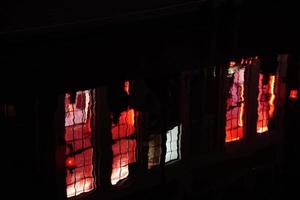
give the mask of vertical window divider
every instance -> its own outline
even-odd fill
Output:
[[[96,89],[95,96],[97,103],[95,110],[96,112],[96,125],[97,123],[96,132],[96,142],[98,146],[97,150],[100,151],[98,159],[97,171],[99,175],[101,187],[104,192],[105,193],[110,190],[111,186],[111,182],[110,180],[112,168],[112,158],[113,156],[111,148],[112,143],[111,130],[111,122],[109,109],[107,99],[107,87],[101,87]]]
[[[247,111],[245,117],[245,123],[246,121],[244,128],[246,129],[245,132],[245,137],[249,140],[254,140],[252,139],[256,136],[257,120],[258,116],[257,115],[258,101],[257,103],[258,92],[259,72],[259,61],[255,59],[252,64],[247,67],[245,73],[245,88],[244,92],[245,98],[245,108]]]

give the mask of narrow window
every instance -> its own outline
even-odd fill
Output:
[[[157,135],[153,134],[149,136],[149,142],[148,159],[148,169],[150,169],[154,167],[159,165],[160,164],[161,156],[161,135]]]
[[[179,160],[180,158],[180,150],[181,136],[182,126],[180,125],[178,126],[176,126],[172,129],[168,131],[167,132],[166,150],[165,163],[176,160]]]
[[[92,134],[91,120],[92,114],[92,104],[91,91],[87,90],[85,91],[80,91],[76,93],[75,101],[73,104],[70,99],[70,94],[65,94],[65,131],[66,153],[66,161],[67,174],[66,178],[67,190],[67,197],[72,197],[84,193],[91,191],[95,188],[95,180],[93,172],[93,157]]]
[[[245,67],[239,65],[235,65],[235,63],[231,61],[228,71],[228,76],[230,84],[230,87],[226,102],[227,106],[226,107],[226,129],[225,127],[226,135],[226,142],[230,142],[242,139],[244,136],[244,117],[245,113],[244,100],[244,81]]]
[[[271,119],[273,118],[275,109],[275,103],[274,105],[275,97],[275,76],[273,75],[269,75],[269,76],[261,74],[259,74],[259,84],[258,86],[259,92],[257,100],[258,100],[258,110],[257,129],[257,133],[261,134],[269,131],[269,124]]]
[[[112,147],[113,157],[112,167],[111,182],[112,185],[116,185],[120,181],[127,178],[129,175],[129,164],[136,163],[136,145],[137,147],[136,138],[136,133],[135,122],[138,114],[135,110],[128,107],[129,108],[121,113],[117,123],[112,123],[112,137],[113,143]],[[129,96],[129,81],[126,81],[124,85],[124,90]]]

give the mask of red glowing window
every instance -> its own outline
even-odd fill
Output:
[[[162,153],[161,146],[161,135],[154,135],[154,134],[149,136],[149,142],[148,159],[148,169],[150,169],[154,167],[159,165],[160,164],[161,156],[161,151]]]
[[[293,100],[297,100],[298,98],[298,90],[296,89],[292,89],[290,92],[289,99]]]
[[[93,159],[92,134],[91,122],[92,112],[92,106],[91,91],[87,90],[85,91],[80,91],[76,93],[75,103],[70,103],[70,94],[65,94],[65,141],[67,145],[66,150],[66,160],[65,162],[67,170],[66,173],[67,197],[79,196],[77,195],[84,193],[91,191],[95,188],[95,181],[93,173]]]
[[[180,158],[180,154],[181,150],[180,151],[181,140],[181,136],[182,126],[181,125],[177,126],[167,132],[166,150],[165,162],[167,163],[168,162],[181,159]]]
[[[128,177],[129,173],[129,164],[136,162],[136,145],[134,121],[135,115],[137,114],[133,109],[129,109],[121,113],[118,124],[112,124],[112,137],[115,143],[112,145],[113,157],[112,169],[111,180],[112,185],[116,185],[119,181]]]
[[[127,178],[129,175],[129,165],[136,162],[136,132],[135,123],[138,113],[133,109],[128,108],[126,111],[121,112],[120,116],[117,123],[112,123],[112,135],[113,143],[112,147],[113,157],[112,169],[111,180],[112,185],[116,185],[120,181]],[[126,81],[124,85],[124,90],[129,96],[129,81]]]
[[[243,138],[245,129],[244,128],[244,118],[245,114],[244,99],[244,81],[245,67],[237,66],[233,66],[228,69],[228,76],[231,82],[229,91],[226,102],[227,106],[226,107],[226,125],[225,129],[226,133],[226,142],[229,142],[239,140]]]
[[[269,129],[269,123],[272,118],[273,118],[274,114],[275,106],[274,102],[276,97],[275,94],[274,90],[275,84],[275,77],[276,76],[272,75],[267,76],[267,75],[260,74],[259,77],[259,87],[258,85],[259,92],[257,100],[258,100],[258,112],[257,129],[257,133],[264,133],[268,131]],[[268,81],[264,81],[264,79],[268,79]]]

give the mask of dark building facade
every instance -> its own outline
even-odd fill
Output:
[[[5,190],[8,195],[18,198],[67,199],[146,199],[169,198],[180,199],[275,198],[284,198],[286,194],[295,192],[294,185],[289,183],[297,176],[298,129],[299,102],[298,97],[300,76],[298,48],[299,38],[294,25],[298,18],[294,6],[286,2],[234,1],[225,0],[215,1],[164,1],[145,2],[134,1],[48,2],[11,2],[2,8],[0,33],[1,97],[1,132],[3,136],[3,151]]]

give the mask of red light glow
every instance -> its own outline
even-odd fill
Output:
[[[134,125],[135,121],[134,119],[135,117],[135,113],[134,109],[129,109],[129,110],[122,112],[120,117],[119,118],[119,123],[117,124],[113,124],[112,127],[112,139],[117,139],[130,136],[135,133],[135,129]]]
[[[124,179],[129,176],[129,164],[136,162],[136,140],[134,137],[136,129],[135,128],[135,119],[139,114],[133,109],[127,108],[129,109],[121,113],[117,124],[112,123],[112,138],[114,142],[112,146],[113,158],[112,164],[111,183],[112,185],[116,185],[119,181]],[[125,92],[129,95],[129,81],[125,81],[124,88]]]
[[[72,169],[76,168],[76,162],[74,158],[75,157],[68,157],[66,160],[66,166],[68,169]]]
[[[297,100],[298,98],[298,90],[296,89],[292,89],[290,92],[289,99],[293,100]]]

